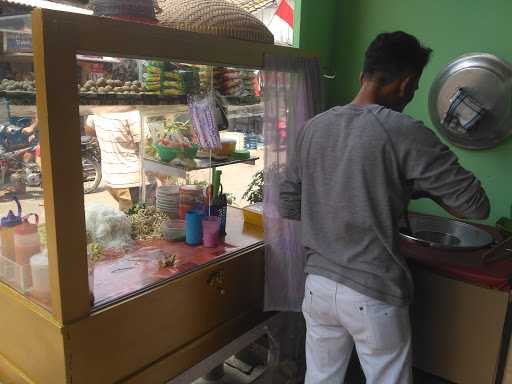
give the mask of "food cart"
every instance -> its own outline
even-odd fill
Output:
[[[268,317],[262,310],[264,267],[262,231],[244,223],[242,210],[223,205],[226,236],[213,246],[189,245],[181,239],[172,242],[163,237],[160,226],[169,220],[180,220],[182,201],[173,200],[186,186],[211,184],[212,176],[237,165],[236,173],[242,180],[245,173],[257,172],[258,155],[228,140],[223,148],[229,153],[210,153],[202,159],[187,155],[187,149],[195,149],[189,123],[183,136],[192,142],[174,147],[168,134],[169,124],[187,122],[179,117],[187,111],[189,92],[150,92],[144,82],[144,65],[151,62],[171,77],[184,65],[199,80],[201,71],[209,71],[206,88],[212,89],[217,76],[256,72],[261,68],[265,54],[306,55],[303,51],[266,44],[222,38],[153,26],[82,15],[36,9],[32,15],[32,40],[36,90],[5,90],[4,95],[11,103],[11,114],[25,115],[34,111],[36,98],[42,163],[42,188],[27,190],[20,198],[22,213],[6,214],[14,205],[7,195],[2,202],[2,217],[10,217],[2,228],[3,251],[8,244],[24,247],[28,238],[38,242],[38,263],[23,261],[3,253],[2,276],[0,287],[0,380],[17,383],[147,383],[164,382],[176,376],[238,337]],[[98,214],[100,221],[110,214],[116,224],[107,226],[108,236],[118,240],[124,224],[134,224],[133,214],[143,215],[160,205],[166,213],[156,225],[152,215],[149,232],[137,233],[119,247],[109,247],[97,229],[89,227],[88,211],[97,203],[95,195],[84,195],[80,128],[88,115],[111,116],[128,111],[140,113],[140,146],[136,152],[140,163],[140,204],[131,212],[122,212],[104,191],[100,202],[109,206]],[[94,79],[95,84],[85,82],[77,73],[77,61],[85,57],[108,57],[135,61],[139,77],[119,85],[112,78]],[[230,113],[261,117],[262,107],[257,94],[223,95],[229,121]],[[164,138],[180,153],[172,160],[162,157]],[[195,172],[200,174],[194,182],[188,177]],[[230,191],[215,191],[220,196]]]

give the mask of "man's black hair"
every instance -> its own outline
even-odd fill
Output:
[[[432,50],[429,48],[422,46],[416,37],[402,31],[379,34],[366,50],[363,71],[364,78],[380,82],[382,84],[387,84],[405,75],[412,74],[420,75],[427,64],[429,60]]]

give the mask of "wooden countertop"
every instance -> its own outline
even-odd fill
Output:
[[[208,248],[201,246],[192,247],[182,242],[175,243],[164,240],[137,241],[129,250],[122,255],[113,255],[107,259],[97,263],[94,270],[94,306],[101,306],[154,285],[173,278],[197,268],[244,250],[260,243],[263,239],[263,234],[256,228],[244,225],[242,210],[235,208],[229,208],[227,217],[226,236],[223,243],[215,248]],[[166,268],[161,268],[158,261],[168,254],[176,255],[176,260],[174,266]]]
[[[437,273],[457,280],[484,287],[497,290],[508,291],[512,290],[512,258],[510,254],[504,253],[502,249],[498,249],[495,245],[480,250],[468,251],[449,251],[426,247],[403,240],[400,245],[400,252],[407,259],[409,263],[428,268]],[[497,229],[493,227],[484,225],[476,225],[487,231],[495,238],[497,243],[504,239]],[[487,252],[497,256],[494,260],[487,261],[483,259]]]

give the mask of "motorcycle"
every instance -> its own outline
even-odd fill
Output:
[[[34,156],[35,146],[31,146],[31,147],[19,149],[14,151],[6,152],[0,154],[0,160],[1,184],[5,186],[10,184],[14,188],[17,193],[24,193],[26,186],[33,187],[38,187],[41,183],[41,172],[37,163],[33,160]]]
[[[27,186],[32,187],[38,187],[41,183],[41,172],[38,165],[35,161],[35,155],[37,144],[37,137],[34,135],[28,138],[23,132],[23,128],[15,125],[2,125],[0,128],[0,180],[1,184],[4,188],[8,186],[13,187],[17,193],[21,193],[25,191]]]
[[[0,184],[4,187],[9,184],[19,193],[23,192],[27,186],[32,187],[37,187],[41,185],[42,177],[40,168],[35,159],[35,150],[38,144],[38,139],[30,141],[28,139],[23,142],[22,137],[22,128],[13,126],[7,127],[0,127],[0,131],[4,137],[0,142],[2,149],[0,149]],[[96,191],[101,181],[102,176],[101,169],[101,160],[99,146],[94,138],[86,136],[81,136],[81,148],[83,175],[83,180],[84,194],[88,194]],[[17,144],[8,146],[10,150],[5,150],[5,145],[9,141]]]

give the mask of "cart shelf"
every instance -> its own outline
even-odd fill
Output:
[[[187,96],[181,96],[160,95],[147,93],[133,93],[129,94],[117,93],[80,93],[80,105],[105,105],[109,106],[122,105],[166,105],[187,104]],[[0,97],[5,97],[10,99],[13,104],[18,105],[35,105],[35,100],[36,96],[35,92],[25,91],[0,91]],[[229,105],[238,105],[242,106],[251,105],[256,105],[260,103],[260,98],[253,96],[243,96],[239,97],[223,97]]]
[[[144,157],[144,170],[146,171],[153,172],[167,176],[171,176],[184,178],[188,172],[220,167],[238,164],[243,164],[254,165],[259,158],[260,157],[254,157],[244,160],[236,160],[230,159],[223,161],[213,161],[211,162],[207,159],[195,159],[198,166],[194,168],[179,167],[150,158]]]

